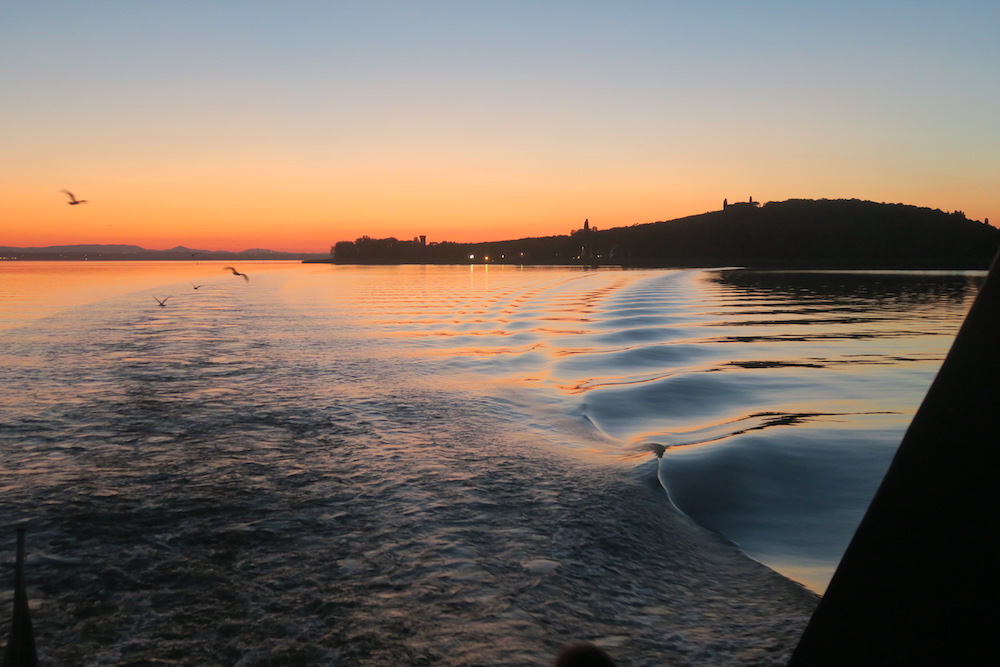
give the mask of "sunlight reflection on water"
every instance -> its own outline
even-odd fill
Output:
[[[675,504],[696,521],[734,540],[750,555],[820,591],[976,292],[976,275],[823,274],[492,267],[350,267],[281,263],[248,265],[249,284],[208,263],[66,266],[0,265],[0,327],[5,329],[0,466],[8,483],[0,502],[10,520],[33,519],[39,552],[53,554],[35,585],[41,617],[65,647],[81,647],[107,663],[194,651],[204,664],[292,662],[545,664],[558,642],[578,631],[594,638],[628,635],[618,646],[631,664],[659,664],[672,658],[711,664],[748,664],[786,655],[811,609],[811,599],[747,568],[708,533],[689,526],[652,487],[659,471]],[[209,627],[215,633],[193,648],[164,638],[193,636]],[[667,446],[660,470],[651,445]],[[57,558],[77,558],[77,569],[57,564]],[[173,296],[162,309],[151,297]]]
[[[727,535],[755,557],[790,575],[808,570],[807,584],[821,592],[913,413],[935,373],[976,290],[981,273],[662,271],[592,271],[470,267],[467,289],[459,291],[438,272],[421,270],[422,289],[381,301],[367,298],[374,285],[354,295],[356,311],[375,327],[429,352],[443,364],[442,375],[452,382],[495,387],[514,404],[528,412],[548,404],[591,425],[593,442],[571,443],[587,451],[622,457],[648,450],[648,441],[691,447],[684,434],[714,431],[711,464],[694,465],[678,450],[666,456],[672,499],[696,520]],[[769,434],[765,442],[812,442],[804,451],[838,451],[837,457],[809,456],[792,447],[773,452],[760,447],[737,426],[754,413],[780,416],[753,428]],[[843,504],[844,509],[798,514],[803,492]],[[373,280],[408,282],[413,269],[398,267],[368,273]],[[754,467],[735,463],[732,456],[749,448],[758,459]],[[787,457],[805,459],[793,475],[777,474]],[[769,490],[765,496],[737,492],[756,485]],[[844,474],[861,479],[844,495]],[[565,435],[544,426],[545,435],[558,443]],[[891,416],[870,430],[876,412]],[[503,316],[483,317],[498,302]],[[575,327],[552,327],[552,321],[575,323]],[[738,468],[740,484],[732,485],[730,475]],[[432,313],[433,317],[413,317],[413,312]],[[870,446],[859,455],[857,444]]]

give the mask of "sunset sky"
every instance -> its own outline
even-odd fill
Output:
[[[478,241],[568,233],[586,218],[599,229],[668,219],[719,209],[723,200],[849,197],[963,211],[971,218],[1000,223],[1000,4],[992,0],[840,2],[460,0],[342,1],[104,0],[92,3],[37,0],[0,5],[0,245],[27,246],[85,243],[128,243],[156,249],[182,245],[204,249],[326,251],[334,242],[363,236]],[[68,207],[62,188],[90,203]]]

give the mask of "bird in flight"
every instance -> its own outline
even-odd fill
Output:
[[[70,201],[67,203],[70,205],[76,205],[80,204],[87,203],[87,200],[77,200],[71,192],[67,190],[61,190],[70,197]]]
[[[191,282],[193,289],[197,290],[198,289],[199,289],[205,285],[196,285],[192,283]]]
[[[230,267],[225,267],[226,270],[230,270],[234,276],[241,276],[245,279],[244,280],[248,282],[249,278],[246,274],[238,272],[234,267],[228,266]]]
[[[157,302],[160,307],[165,307],[166,301],[170,298],[172,298],[170,296],[166,297],[162,300],[158,299],[157,297],[153,296],[154,300],[158,301]]]

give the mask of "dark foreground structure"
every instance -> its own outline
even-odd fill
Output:
[[[999,254],[939,373],[914,418],[883,481],[789,663],[794,666],[835,665],[1000,665],[1000,478],[1000,258]]]
[[[24,575],[25,545],[25,528],[20,526],[17,530],[17,548],[16,553],[14,607],[10,633],[2,663],[2,667],[37,667],[38,663],[36,651],[34,634],[30,618]]]

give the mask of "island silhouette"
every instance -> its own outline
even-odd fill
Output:
[[[566,235],[478,243],[428,242],[423,235],[410,240],[362,237],[352,241],[339,241],[332,247],[329,261],[338,264],[464,264],[473,263],[653,267],[743,266],[761,268],[892,269],[986,269],[1000,246],[1000,231],[984,221],[969,220],[962,211],[949,212],[903,204],[890,204],[852,199],[798,199],[762,204],[751,199],[733,203],[723,200],[723,209],[672,220],[599,230],[586,219],[581,227]]]

